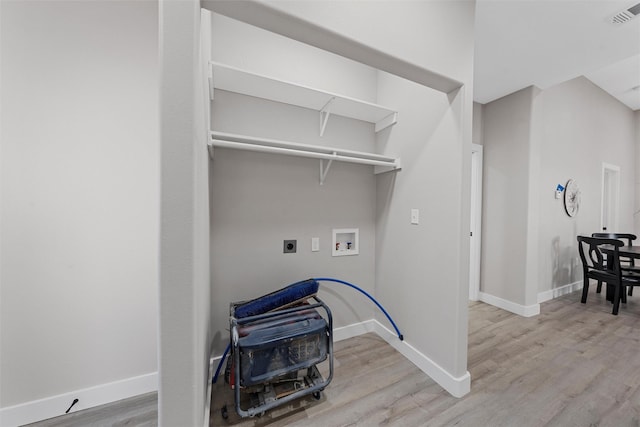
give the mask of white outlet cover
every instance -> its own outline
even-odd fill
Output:
[[[415,225],[419,224],[419,209],[411,209],[411,224],[415,224]]]

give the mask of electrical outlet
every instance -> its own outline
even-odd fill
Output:
[[[297,240],[284,240],[283,249],[283,253],[296,253],[297,245]]]

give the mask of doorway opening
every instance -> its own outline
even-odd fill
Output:
[[[471,199],[470,208],[470,257],[469,280],[469,299],[475,302],[479,300],[480,271],[481,251],[481,227],[482,205],[482,173],[483,151],[482,145],[476,144],[472,144],[471,153],[471,188],[470,195]]]
[[[612,164],[603,163],[602,168],[602,176],[601,223],[600,228],[602,232],[618,232],[619,207],[620,177],[620,167]]]

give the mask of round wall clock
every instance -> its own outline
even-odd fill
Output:
[[[574,217],[577,213],[579,209],[580,201],[580,191],[577,184],[573,179],[569,179],[565,187],[564,196],[564,205],[566,213],[571,217]]]

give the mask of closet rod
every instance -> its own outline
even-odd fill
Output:
[[[311,151],[306,151],[299,148],[286,148],[263,145],[218,139],[212,139],[211,142],[214,147],[219,147],[236,149],[269,153],[275,153],[303,157],[347,162],[352,163],[397,168],[397,163],[394,159],[388,160],[377,160],[366,158],[362,158],[339,154],[337,152],[329,153],[323,153]],[[325,149],[331,150],[329,147]]]
[[[339,155],[344,156],[382,161],[388,163],[393,163],[397,160],[395,158],[378,154],[317,145],[304,144],[295,142],[265,138],[261,138],[252,136],[214,131],[210,131],[210,141],[217,140],[221,140],[233,142],[237,142],[249,145],[274,147],[292,149],[307,152],[311,152],[329,154],[335,153]]]

